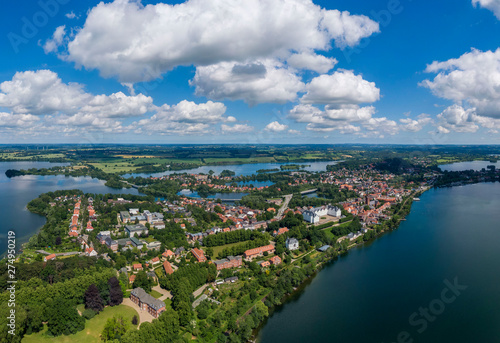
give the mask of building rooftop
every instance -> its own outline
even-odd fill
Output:
[[[171,265],[168,261],[165,261],[163,264],[164,269],[166,273],[170,275],[173,274],[174,271]]]
[[[157,299],[145,292],[142,288],[139,287],[132,290],[131,293],[132,294],[140,299],[141,302],[147,304],[154,309],[157,310],[161,309],[161,308],[165,307],[165,303],[164,302]]]

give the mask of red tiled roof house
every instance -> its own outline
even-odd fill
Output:
[[[53,260],[57,257],[56,256],[55,254],[51,254],[44,257],[44,262],[51,261],[49,260]]]
[[[205,256],[203,251],[197,248],[193,248],[191,252],[195,257],[199,263],[202,263],[207,261],[206,257]]]
[[[260,257],[264,255],[264,252],[273,253],[275,252],[275,247],[272,245],[269,245],[265,246],[252,249],[250,249],[244,252],[244,258],[249,261],[253,259],[253,258]]]
[[[171,265],[168,261],[166,261],[163,263],[163,267],[166,273],[166,274],[170,275],[174,273],[174,271]]]

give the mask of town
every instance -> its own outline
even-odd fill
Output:
[[[179,174],[130,180],[141,184],[139,190],[147,195],[84,194],[80,191],[57,191],[44,194],[27,205],[31,211],[48,217],[49,221],[40,232],[28,241],[18,259],[22,262],[64,263],[73,259],[88,258],[100,261],[115,271],[123,296],[123,302],[118,306],[127,306],[137,311],[136,324],[153,323],[165,313],[175,313],[179,322],[178,334],[183,332],[208,339],[249,339],[251,332],[290,289],[309,277],[325,263],[353,247],[396,227],[409,210],[412,201],[433,185],[440,173],[415,166],[397,175],[369,164],[353,168],[341,165],[324,172],[289,170],[243,177],[225,171],[223,176],[213,174]],[[182,194],[203,189],[208,195],[221,192],[243,194],[240,200],[225,201],[214,198],[190,197]],[[178,193],[166,198],[154,195],[160,189]],[[259,184],[258,179],[266,179],[266,186],[253,187],[252,182]],[[275,287],[281,280],[290,286]],[[140,331],[130,333],[130,337],[139,337]],[[293,274],[296,281],[285,280]]]

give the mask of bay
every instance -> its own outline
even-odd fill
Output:
[[[500,258],[500,211],[500,183],[483,183],[460,187],[433,189],[423,194],[420,202],[414,202],[410,213],[398,229],[379,238],[373,242],[352,250],[320,271],[313,280],[283,305],[278,308],[259,332],[258,340],[262,343],[297,342],[398,342],[398,335],[406,336],[414,342],[500,342],[500,294],[498,287],[500,280],[497,263]],[[447,283],[456,283],[466,287],[448,304],[441,300],[444,291],[449,299],[454,294],[447,290]],[[415,313],[413,320],[421,320],[420,311],[430,307],[430,319],[411,324],[410,317]]]

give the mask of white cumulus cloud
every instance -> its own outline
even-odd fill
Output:
[[[326,73],[332,69],[338,62],[335,58],[328,58],[324,56],[309,52],[301,52],[303,53],[294,54],[288,58],[287,62],[289,66],[298,69],[311,70],[321,74]]]
[[[424,115],[420,115],[417,119],[407,118],[400,119],[400,127],[403,131],[416,132],[420,131],[424,128],[423,127],[432,122],[432,120],[428,115],[422,114]]]
[[[499,19],[500,19],[500,0],[472,0],[472,4],[475,6],[479,5],[480,6],[484,8],[488,9],[493,12],[495,16]]]
[[[29,114],[21,114],[17,115],[10,113],[0,112],[0,127],[5,128],[5,127],[12,128],[21,128],[29,126],[39,121],[40,119],[39,117]]]
[[[86,92],[82,84],[74,83],[64,83],[57,74],[49,70],[40,70],[36,71],[17,72],[11,80],[0,83],[0,108],[5,108],[11,111],[8,116],[2,115],[2,121],[10,125],[14,123],[37,123],[44,126],[48,132],[74,132],[76,127],[84,127],[88,130],[123,132],[127,130],[121,123],[121,119],[128,117],[141,116],[153,109],[152,98],[141,94],[134,96],[127,96],[121,92],[114,93],[109,95],[96,95]]]
[[[246,124],[236,124],[232,126],[224,124],[222,124],[221,127],[221,131],[224,133],[230,133],[228,134],[235,133],[245,133],[252,132],[255,128],[251,126]]]
[[[431,90],[433,94],[439,97],[453,101],[454,105],[448,107],[437,116],[437,132],[442,133],[458,132],[465,133],[475,133],[482,127],[486,129],[491,133],[497,133],[500,128],[500,48],[495,51],[487,51],[483,52],[475,49],[457,58],[442,62],[435,61],[426,67],[426,72],[438,74],[433,80],[424,80],[421,85]]]
[[[196,73],[190,84],[196,87],[195,90],[196,95],[203,96],[215,100],[222,100],[226,99],[235,100],[243,100],[251,105],[262,103],[284,103],[290,101],[295,101],[297,97],[297,92],[301,91],[305,86],[298,76],[281,63],[272,59],[267,59],[263,60],[256,60],[248,63],[228,62],[222,62],[217,64],[196,68]]]
[[[191,0],[175,5],[160,3],[143,6],[139,0],[116,0],[110,3],[102,2],[89,10],[84,25],[67,44],[67,53],[64,58],[88,69],[98,69],[103,77],[117,77],[122,82],[135,82],[151,80],[180,65],[205,66],[222,62],[238,61],[242,63],[251,59],[287,57],[293,52],[330,51],[333,40],[336,47],[342,48],[358,44],[360,40],[379,31],[379,24],[364,15],[353,15],[346,11],[324,9],[309,0]]]
[[[447,108],[437,116],[438,122],[438,132],[443,133],[457,132],[464,133],[474,133],[478,131],[480,127],[486,128],[491,133],[497,133],[500,128],[500,119],[477,115],[473,109],[466,109],[458,105],[452,105]]]
[[[433,80],[424,80],[421,85],[430,89],[436,96],[454,101],[456,104],[473,107],[478,115],[500,118],[500,48],[495,51],[487,51],[483,52],[475,49],[457,58],[442,62],[435,61],[426,67],[426,72],[438,74]]]
[[[269,123],[264,130],[271,132],[281,132],[286,130],[287,128],[288,130],[288,126],[284,124],[281,124],[277,121],[276,121]]]
[[[136,133],[169,135],[174,134],[183,135],[202,134],[206,134],[214,130],[213,125],[222,122],[234,122],[235,118],[225,116],[226,108],[225,104],[209,101],[206,103],[197,104],[190,101],[184,100],[175,105],[164,105],[158,108],[156,113],[152,116],[134,123],[133,126],[137,127]]]
[[[371,103],[380,99],[380,90],[376,87],[375,83],[364,80],[361,75],[356,75],[351,71],[345,70],[341,70],[329,75],[321,75],[312,79],[310,83],[306,85],[306,94],[299,100],[305,104],[350,104]]]
[[[399,132],[399,127],[395,121],[382,117],[378,118],[372,116],[376,112],[373,106],[360,107],[357,105],[343,105],[339,107],[335,107],[325,106],[324,110],[309,104],[301,104],[296,106],[289,112],[288,117],[298,123],[307,123],[306,128],[308,130],[318,132],[328,132],[337,131],[343,134],[353,134],[365,137],[371,137],[373,136],[380,137],[386,134],[393,135]]]
[[[70,115],[78,113],[104,117],[123,117],[144,115],[152,105],[152,98],[140,94],[136,96],[127,96],[121,92],[105,95],[95,95],[85,92],[83,85],[76,83],[64,83],[55,72],[48,70],[17,72],[11,80],[0,83],[0,107],[7,107],[15,114],[27,113],[37,115],[61,114]]]
[[[43,48],[46,54],[47,53],[52,52],[56,52],[58,49],[63,43],[64,37],[66,34],[65,25],[64,25],[57,27],[53,34],[52,38],[48,39],[44,45]]]

